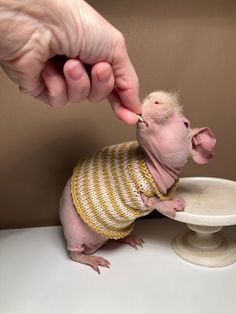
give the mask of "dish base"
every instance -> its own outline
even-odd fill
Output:
[[[230,265],[236,262],[236,243],[229,237],[225,234],[219,231],[223,228],[221,227],[209,226],[201,226],[197,225],[187,224],[188,228],[190,229],[176,236],[173,242],[173,248],[177,255],[187,261],[200,266],[215,268],[216,267],[222,267]]]

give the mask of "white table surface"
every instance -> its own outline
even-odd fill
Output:
[[[61,227],[52,227],[17,229],[0,231],[0,314],[7,314],[119,314],[150,314],[154,313],[163,314],[236,314],[236,264],[224,268],[212,269],[199,267],[186,262],[179,258],[173,251],[171,245],[172,240],[176,234],[185,228],[183,223],[166,219],[136,221],[135,233],[140,235],[145,241],[144,248],[137,251],[126,244],[110,242],[97,253],[111,261],[111,269],[101,268],[101,276],[87,266],[76,263],[69,259],[66,252]],[[224,231],[236,240],[236,226],[225,227]]]

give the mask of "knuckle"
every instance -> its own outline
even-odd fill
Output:
[[[118,55],[122,52],[122,53],[127,50],[126,45],[125,37],[123,35],[120,31],[116,30],[113,37],[113,48],[114,50],[113,54],[115,55],[119,54]]]
[[[120,47],[126,47],[126,44],[124,35],[119,31],[117,31],[116,38],[117,42]]]
[[[69,102],[73,103],[77,103],[81,102],[87,98],[88,98],[89,90],[87,88],[83,88],[85,89],[82,89],[78,92],[69,92]]]
[[[111,93],[112,89],[109,87],[105,89],[102,90],[104,91],[98,92],[92,92],[87,96],[89,97],[87,97],[89,101],[94,102],[99,102],[103,100]]]
[[[86,98],[91,102],[98,102],[102,101],[105,97],[100,96],[96,95],[90,95]]]

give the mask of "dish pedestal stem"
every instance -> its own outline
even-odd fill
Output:
[[[173,246],[175,253],[185,260],[189,262],[200,266],[211,267],[221,267],[230,265],[236,262],[236,243],[229,237],[226,234],[219,232],[222,228],[217,226],[204,226],[189,224],[187,224],[188,228],[190,229],[176,236],[173,242]]]

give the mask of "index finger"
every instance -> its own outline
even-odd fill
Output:
[[[123,36],[119,44],[114,51],[113,57],[111,65],[112,65],[115,81],[115,89],[120,100],[120,105],[132,112],[138,114],[141,112],[141,106],[139,98],[139,81],[137,75],[128,55],[128,54]],[[112,105],[112,99],[111,102]]]

